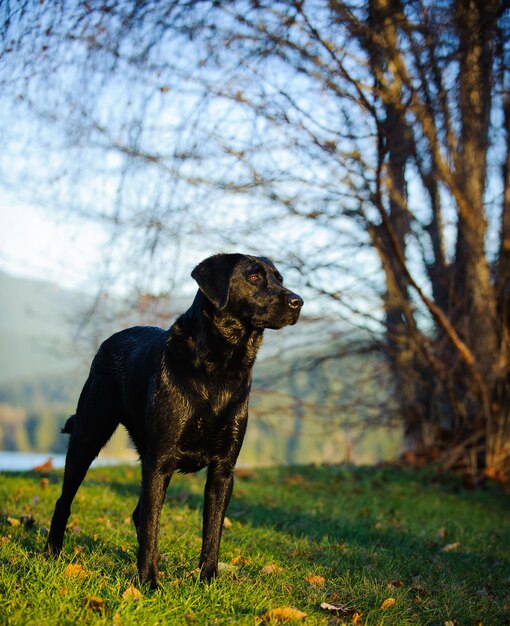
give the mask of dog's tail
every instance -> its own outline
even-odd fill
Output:
[[[62,427],[61,433],[66,434],[72,434],[76,415],[74,414],[68,418],[63,428]]]

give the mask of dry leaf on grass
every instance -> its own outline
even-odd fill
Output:
[[[324,577],[317,575],[312,575],[314,576],[304,577],[304,580],[314,587],[322,587],[325,585],[325,581]]]
[[[225,517],[223,523],[223,528],[226,529],[230,529],[232,526],[233,525],[231,520],[227,517]]]
[[[11,517],[6,517],[8,518],[6,520],[8,524],[14,528],[17,528],[21,526],[21,523],[19,519]]]
[[[246,565],[250,563],[250,560],[241,555],[236,555],[238,556],[233,557],[230,562],[232,566],[237,566]]]
[[[122,597],[124,599],[132,599],[138,601],[142,599],[143,597],[142,593],[132,584],[123,592]]]
[[[36,472],[40,472],[49,471],[54,469],[53,459],[50,456],[46,461],[41,464],[34,467],[33,467],[31,471]]]
[[[387,584],[387,588],[389,589],[394,588],[400,588],[404,585],[403,584],[401,581],[397,580],[393,580]]]
[[[299,474],[295,474],[297,475],[291,475],[287,476],[283,479],[286,484],[291,485],[300,485],[305,482],[305,480],[303,476]]]
[[[446,553],[458,550],[461,544],[459,543],[461,542],[456,542],[448,544],[442,548],[441,552],[445,552]]]
[[[87,575],[90,572],[83,567],[83,566],[78,563],[72,563],[67,565],[64,571],[64,575],[68,577],[78,577]]]
[[[384,610],[395,604],[395,602],[396,602],[394,598],[386,598],[381,605],[380,609]]]
[[[307,614],[303,612],[293,608],[289,607],[283,607],[281,608],[276,608],[268,610],[262,617],[262,623],[267,623],[273,621],[280,623],[292,620],[300,620],[305,618]]]
[[[108,612],[108,607],[102,599],[96,596],[90,595],[92,596],[86,596],[83,603],[83,606],[95,612],[104,613]]]
[[[273,564],[268,564],[261,569],[261,574],[272,575],[280,572],[283,571],[283,568],[277,565]]]
[[[335,620],[337,619],[350,618],[353,625],[361,624],[361,613],[349,606],[339,603],[330,603],[324,602],[319,606],[325,610],[332,614],[339,616],[338,618],[332,618]]]
[[[347,606],[341,603],[334,603],[322,602],[319,607],[332,613],[336,613],[344,615],[349,615],[354,611]]]

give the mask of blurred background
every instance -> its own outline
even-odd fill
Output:
[[[279,332],[267,331],[256,367],[249,429],[240,462],[249,466],[282,463],[375,463],[405,455],[408,462],[435,462],[467,472],[476,482],[487,476],[508,476],[510,455],[509,372],[510,220],[510,14],[504,2],[464,0],[271,1],[151,0],[104,2],[31,2],[7,0],[0,3],[0,449],[13,453],[65,453],[66,439],[59,430],[74,409],[93,354],[108,334],[134,324],[167,326],[190,305],[196,286],[189,275],[196,264],[211,253],[240,251],[270,257],[306,303],[299,325]],[[118,432],[104,454],[123,459],[134,457],[126,433]]]

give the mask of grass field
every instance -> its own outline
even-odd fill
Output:
[[[438,480],[432,472],[392,468],[350,468],[341,466],[281,468],[248,471],[238,475],[220,550],[221,574],[209,587],[198,582],[196,569],[200,547],[201,505],[204,475],[175,477],[171,484],[161,521],[161,588],[155,592],[131,587],[131,581],[136,572],[136,540],[130,517],[138,496],[139,470],[136,466],[91,470],[75,501],[61,559],[47,562],[41,555],[55,500],[59,495],[62,473],[0,475],[0,623],[21,625],[74,624],[150,625],[155,624],[275,624],[290,617],[289,624],[373,624],[501,625],[510,622],[510,499],[494,484],[477,491],[466,490],[454,477]]]

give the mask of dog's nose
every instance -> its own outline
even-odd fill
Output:
[[[288,304],[290,308],[295,309],[299,309],[303,306],[304,302],[302,298],[299,296],[295,294],[290,294],[288,297]]]

